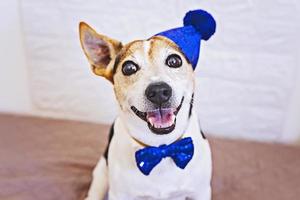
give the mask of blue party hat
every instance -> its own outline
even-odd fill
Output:
[[[181,27],[172,29],[156,34],[157,35],[166,37],[176,43],[183,53],[184,53],[188,60],[192,65],[194,70],[198,61],[200,50],[201,40],[207,40],[215,33],[216,27],[216,23],[212,15],[207,12],[203,10],[195,10],[187,12],[183,20],[185,26]]]

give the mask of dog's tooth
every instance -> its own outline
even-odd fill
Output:
[[[173,114],[170,121],[171,125],[175,122],[176,116],[174,115]]]
[[[148,118],[148,122],[153,126],[154,126],[154,124],[153,120],[154,122],[153,118],[149,117],[151,118]]]

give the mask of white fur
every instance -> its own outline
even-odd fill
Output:
[[[181,169],[176,166],[171,158],[163,159],[152,171],[149,176],[146,176],[140,172],[136,165],[135,158],[135,151],[143,147],[131,138],[123,121],[119,117],[115,123],[115,134],[110,145],[108,163],[109,168],[108,172],[109,188],[109,200],[182,200],[188,199],[201,200],[207,200],[211,199],[211,189],[210,185],[212,168],[211,165],[211,151],[207,140],[202,138],[198,123],[197,117],[194,113],[190,119],[189,125],[185,132],[184,137],[192,137],[195,150],[193,159],[188,164],[184,170]],[[104,196],[102,195],[95,198],[87,198],[90,200],[99,200]],[[98,176],[92,182],[102,182]],[[89,194],[96,194],[98,191],[90,191]],[[100,188],[92,187],[91,190],[97,190]],[[100,172],[96,172],[95,175],[100,174]]]
[[[90,187],[86,200],[103,200],[107,192],[108,186],[108,170],[107,163],[104,157],[101,157],[95,168],[93,172],[93,180]]]

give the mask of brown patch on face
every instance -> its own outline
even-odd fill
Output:
[[[155,40],[151,38],[146,41],[150,41],[150,48],[148,52],[148,55],[150,59],[153,59],[153,55],[154,47]]]
[[[186,60],[189,64],[191,64],[189,60],[188,60],[186,56],[182,51],[177,45],[176,43],[175,43],[171,40],[165,37],[161,36],[154,36],[148,39],[151,43],[151,47],[149,51],[149,57],[153,59],[154,59],[153,56],[153,51],[154,51],[156,47],[157,49],[157,45],[159,42],[157,41],[161,41],[160,42],[165,44],[166,46],[166,48],[172,48],[176,51],[180,52],[181,54]]]
[[[162,36],[154,36],[148,40],[152,43],[151,44],[149,52],[149,60],[151,60],[153,69],[154,70],[160,71],[160,73],[165,73],[170,76],[172,80],[176,81],[187,80],[194,80],[194,72],[192,67],[189,61],[179,47],[172,41]],[[165,63],[167,58],[167,57],[172,54],[176,54],[180,56],[183,62],[181,67],[180,67],[176,69],[168,67]]]
[[[137,71],[137,74],[131,76],[125,77],[122,72],[121,70],[122,64],[123,64],[125,60],[131,60],[134,58],[134,54],[139,52],[143,50],[143,40],[136,40],[134,41],[129,43],[124,46],[121,50],[116,57],[113,68],[112,73],[113,73],[113,77],[115,84],[114,83],[114,88],[118,101],[124,101],[125,97],[124,93],[123,91],[135,82],[140,76],[140,75]],[[119,77],[117,81],[115,76],[122,77],[122,81]],[[138,65],[139,65],[136,60],[132,60]]]
[[[136,50],[137,48],[142,46],[142,40],[137,40],[133,41],[125,45],[117,55],[115,61],[113,68],[112,73],[115,74],[119,65],[119,63],[120,63],[127,57],[134,52],[135,48]]]

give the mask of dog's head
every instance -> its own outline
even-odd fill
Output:
[[[132,137],[141,142],[148,145],[155,145],[171,143],[182,136],[187,126],[191,112],[195,83],[194,72],[192,64],[176,43],[164,36],[154,36],[146,40],[137,40],[129,43],[124,46],[118,41],[97,33],[91,27],[84,23],[80,23],[80,39],[82,47],[91,65],[93,72],[97,75],[102,76],[109,80],[113,85],[116,97],[120,107],[120,116],[128,129]]]

